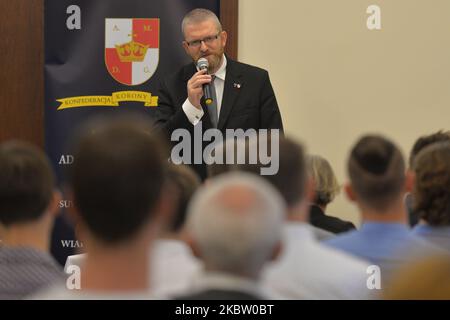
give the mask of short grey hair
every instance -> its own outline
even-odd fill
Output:
[[[198,8],[191,11],[185,15],[182,21],[182,32],[184,36],[185,34],[185,30],[187,25],[190,24],[197,24],[208,20],[212,20],[216,25],[218,33],[222,31],[222,26],[218,18],[215,13],[209,10],[201,8]]]
[[[285,212],[285,206],[283,200],[274,187],[263,179],[250,173],[238,172],[233,172],[217,177],[201,188],[194,197],[188,210],[187,231],[192,237],[198,248],[201,256],[205,263],[215,270],[237,274],[257,275],[265,263],[271,258],[276,246],[281,240],[281,235]]]
[[[315,185],[315,197],[314,202],[319,205],[327,205],[333,200],[340,190],[340,186],[338,182],[334,172],[329,162],[324,158],[318,155],[307,155],[307,168],[310,176],[313,180]]]

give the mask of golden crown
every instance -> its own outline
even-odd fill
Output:
[[[144,45],[140,43],[135,41],[133,41],[120,45],[116,45],[116,50],[119,56],[120,61],[123,62],[142,62],[144,59],[146,55],[147,51],[149,47],[148,45]]]

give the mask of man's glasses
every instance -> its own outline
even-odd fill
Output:
[[[196,48],[200,47],[202,42],[203,42],[207,45],[209,45],[213,43],[213,41],[217,40],[220,34],[219,32],[217,35],[211,36],[206,37],[202,39],[190,41],[186,41],[189,47]]]

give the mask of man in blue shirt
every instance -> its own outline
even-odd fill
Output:
[[[415,236],[409,231],[407,214],[404,201],[404,196],[408,186],[412,183],[411,177],[405,174],[405,164],[403,156],[397,147],[390,141],[382,136],[363,136],[356,144],[351,151],[347,166],[350,182],[345,188],[347,194],[350,200],[356,203],[361,214],[362,224],[360,230],[348,232],[325,242],[330,246],[342,250],[371,262],[380,267],[383,280],[393,271],[415,259],[429,254],[440,253],[438,248]]]

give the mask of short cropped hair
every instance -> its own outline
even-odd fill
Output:
[[[414,169],[416,177],[416,181],[413,193],[414,197],[414,210],[419,213],[421,217],[430,225],[435,226],[446,226],[450,225],[450,142],[440,142],[428,146],[419,153],[416,158]]]
[[[375,135],[366,135],[360,139],[351,150],[347,168],[351,183],[355,193],[359,196],[361,202],[379,211],[385,210],[399,195],[404,187],[405,177],[405,164],[403,156],[397,146],[389,140],[381,136]]]
[[[11,225],[32,222],[39,219],[44,213],[51,201],[55,182],[54,174],[47,156],[38,148],[28,143],[16,141],[4,142],[0,147],[0,223],[7,227]]]
[[[192,197],[201,184],[201,180],[193,170],[189,167],[185,165],[180,165],[170,164],[168,168],[168,181],[172,183],[175,187],[178,192],[178,202],[174,217],[170,226],[170,230],[173,232],[177,232],[184,226],[186,218],[188,205]]]
[[[277,173],[273,175],[266,175],[260,176],[270,182],[280,193],[284,199],[288,207],[293,206],[305,196],[305,188],[307,176],[305,155],[303,146],[292,139],[281,136],[278,141],[279,145],[279,168]],[[260,170],[263,166],[259,160],[255,165],[247,163],[243,164],[237,164],[235,169],[242,171],[251,172],[255,174],[259,174]],[[255,139],[248,141],[246,147],[248,151],[252,143],[256,143]],[[269,136],[268,141],[268,145],[271,146],[271,140]]]
[[[274,187],[264,180],[252,174],[239,172],[233,172],[213,178],[208,184],[200,188],[194,197],[188,211],[187,230],[193,238],[199,249],[203,260],[217,270],[234,273],[257,272],[261,269],[262,265],[269,260],[280,240],[285,211],[285,206],[283,200]]]
[[[193,10],[186,14],[182,21],[182,32],[184,36],[185,34],[185,30],[187,25],[192,24],[196,24],[201,23],[208,20],[212,20],[216,25],[218,33],[222,31],[222,26],[216,14],[213,12],[209,10],[201,8],[198,8]]]
[[[409,167],[412,169],[414,165],[414,161],[419,152],[426,147],[432,144],[439,142],[450,142],[450,131],[443,131],[441,130],[439,131],[429,135],[425,135],[418,138],[414,144],[410,153],[409,160]]]
[[[69,182],[74,194],[74,202],[82,219],[96,239],[108,245],[112,245],[129,240],[138,232],[142,226],[152,218],[156,206],[160,198],[162,188],[166,178],[167,160],[163,158],[166,151],[161,139],[154,132],[151,124],[141,117],[128,115],[120,117],[104,117],[89,121],[86,125],[81,128],[80,133],[73,144],[72,151],[74,162],[69,171]]]
[[[336,177],[332,168],[329,162],[324,158],[318,155],[308,155],[306,159],[308,171],[310,175],[314,182],[315,190],[315,197],[313,202],[318,205],[322,206],[327,205],[334,200],[335,196],[339,193],[340,187]]]

